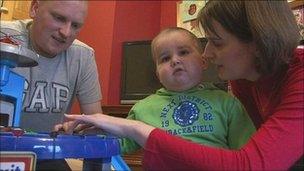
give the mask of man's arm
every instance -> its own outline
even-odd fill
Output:
[[[102,113],[101,102],[99,101],[96,102],[87,104],[80,104],[81,113],[86,114]]]
[[[102,113],[101,103],[102,102],[98,101],[97,102],[85,104],[80,104],[81,113],[87,115],[99,113]],[[81,123],[79,126],[74,129],[74,131],[81,133],[86,133],[86,134],[90,133],[94,133],[97,134],[102,133],[102,131],[94,126],[82,125]]]
[[[97,102],[86,104],[80,104],[81,113],[86,114],[102,113],[102,110],[100,101],[97,101]],[[53,131],[56,131],[63,130],[67,133],[72,133],[74,131],[80,131],[89,127],[87,126],[78,126],[78,128],[73,127],[73,129],[70,128],[73,123],[74,122],[68,122],[67,120],[67,122],[55,125]],[[76,130],[73,130],[74,129]],[[68,130],[70,131],[67,131]]]

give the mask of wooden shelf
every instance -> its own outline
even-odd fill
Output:
[[[302,0],[293,0],[295,1],[290,1],[289,4],[292,9],[301,8],[299,7],[304,6],[304,1]]]
[[[120,117],[125,118],[127,117],[128,113],[132,107],[134,105],[103,105],[102,107],[103,113],[108,114],[112,116]]]
[[[103,113],[113,116],[117,117],[126,118],[129,112],[133,105],[103,105],[102,107]],[[143,154],[142,149],[131,154],[127,154],[122,156],[125,161],[131,169],[133,171],[142,171],[142,160]]]
[[[28,19],[30,18],[29,14],[29,10],[31,3],[31,1],[30,0],[26,0],[18,1],[17,0],[13,1],[9,0],[5,0],[4,2],[3,0],[3,7],[1,7],[1,20],[6,20],[10,21],[13,20]]]
[[[133,171],[143,171],[142,165],[143,151],[141,150],[138,151],[131,154],[126,154],[122,156],[125,161],[131,169]]]

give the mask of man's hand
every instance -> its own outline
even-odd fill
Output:
[[[56,132],[63,132],[68,134],[72,134],[77,125],[76,122],[78,121],[69,121],[59,124],[55,125],[53,131]]]
[[[67,123],[67,125],[72,126],[76,123],[79,124],[87,123],[87,124],[96,126],[96,127],[101,129],[107,133],[118,136],[119,137],[123,137],[130,138],[136,141],[139,145],[144,146],[150,134],[155,128],[155,127],[146,124],[140,121],[132,120],[121,118],[111,116],[99,113],[95,113],[97,114],[85,115],[65,115],[66,118],[75,121],[74,123]]]
[[[100,129],[97,128],[93,125],[89,123],[85,123],[79,120],[74,120],[72,121],[67,121],[63,123],[55,125],[53,131],[56,132],[62,132],[66,134],[71,134],[75,133],[82,134],[92,134],[101,133]]]

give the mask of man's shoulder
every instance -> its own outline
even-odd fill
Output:
[[[84,43],[79,40],[75,39],[71,45],[66,51],[68,53],[62,53],[63,55],[72,56],[74,57],[72,58],[68,58],[71,60],[81,60],[79,59],[86,60],[91,59],[93,57],[94,59],[95,53],[95,52],[93,48]]]
[[[28,20],[22,20],[6,21],[0,21],[1,25],[1,31],[9,34],[18,34],[10,31],[17,31],[21,33],[23,32],[27,32],[26,26],[33,21],[30,19],[26,19]]]
[[[75,39],[71,46],[70,47],[70,48],[75,49],[80,49],[89,51],[94,52],[94,49],[85,43],[77,39]]]

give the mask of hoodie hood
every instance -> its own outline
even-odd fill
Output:
[[[172,96],[180,94],[191,93],[202,90],[221,90],[212,84],[214,83],[206,82],[204,83],[202,83],[192,88],[185,91],[178,92],[174,91],[171,91],[164,88],[162,88],[156,91],[156,94],[162,96]]]

